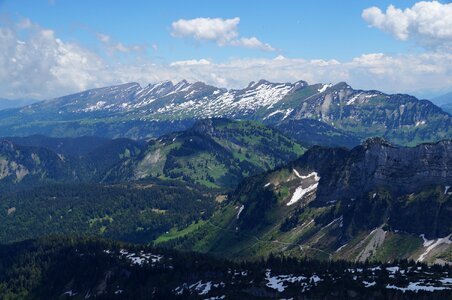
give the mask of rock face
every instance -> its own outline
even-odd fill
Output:
[[[354,146],[360,139],[375,136],[382,136],[394,142],[402,144],[416,144],[423,141],[434,141],[452,137],[452,117],[430,102],[402,94],[388,95],[378,91],[353,90],[346,82],[334,85],[316,84],[310,85],[303,81],[292,83],[273,83],[263,80],[252,82],[245,89],[233,90],[213,87],[201,82],[189,83],[185,80],[175,84],[168,81],[143,87],[136,83],[132,83],[96,89],[41,102],[17,109],[0,112],[0,135],[27,135],[39,133],[54,136],[99,135],[111,137],[131,137],[138,138],[159,136],[169,131],[185,129],[192,125],[194,120],[217,117],[233,119],[257,120],[277,127],[290,134],[301,138],[312,137],[309,133],[310,128],[322,134],[313,141],[326,145],[339,145]],[[299,134],[300,129],[308,134]]]
[[[394,146],[381,139],[375,138],[367,141],[362,145],[351,150],[337,149],[315,148],[307,152],[296,164],[309,171],[315,171],[319,173],[321,179],[317,195],[317,200],[329,201],[336,199],[353,198],[355,195],[379,188],[384,188],[396,195],[400,195],[413,192],[417,192],[430,185],[447,185],[452,184],[452,140],[447,140],[432,144],[422,144],[416,147],[400,147]]]
[[[72,179],[77,180],[77,176],[71,173],[70,162],[65,161],[63,157],[52,151],[45,148],[39,148],[15,145],[11,141],[5,140],[0,140],[0,186],[7,186],[12,183],[20,183],[25,180],[27,184],[34,181],[38,181],[45,177],[51,180],[55,180]]]

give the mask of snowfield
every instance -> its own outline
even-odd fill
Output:
[[[293,169],[294,174],[299,178],[301,179],[301,186],[297,187],[288,203],[285,205],[289,206],[295,204],[305,196],[310,194],[316,190],[317,189],[320,178],[316,172],[313,172],[307,175],[300,175],[298,171],[295,169]],[[305,179],[310,179],[314,181],[314,183],[313,183],[307,187],[303,187]]]

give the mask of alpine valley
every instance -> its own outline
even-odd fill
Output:
[[[390,95],[377,91],[355,90],[346,83],[331,84],[253,82],[242,90],[229,90],[185,80],[175,84],[168,81],[143,87],[134,83],[96,89],[0,111],[0,251],[0,299],[7,299],[280,299],[452,299],[452,116],[429,101],[402,94]]]

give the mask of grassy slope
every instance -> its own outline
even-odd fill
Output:
[[[237,122],[218,119],[204,122],[213,122],[207,125],[209,130],[201,128],[203,123],[194,129],[178,133],[170,134],[158,139],[151,143],[146,151],[139,157],[126,161],[122,167],[126,172],[115,170],[111,171],[113,178],[119,173],[119,177],[129,176],[135,179],[150,177],[157,177],[161,179],[177,179],[192,182],[212,188],[227,187],[232,187],[245,177],[271,169],[295,159],[304,153],[305,149],[277,131],[259,123],[248,121]]]

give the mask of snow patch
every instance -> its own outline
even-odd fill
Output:
[[[332,86],[332,84],[325,84],[321,87],[323,88],[318,89],[318,92],[321,93],[325,92],[328,88]]]
[[[423,247],[427,247],[431,245],[433,243],[434,243],[435,240],[430,240],[426,239],[424,234],[421,234],[420,236],[423,240]]]
[[[399,271],[400,271],[400,267],[396,266],[392,266],[394,267],[387,267],[386,269],[389,273],[394,274]]]
[[[318,283],[319,281],[323,281],[322,280],[319,276],[315,275],[314,275],[310,277],[310,281],[313,282],[314,282],[314,284]]]
[[[201,280],[191,285],[190,284],[189,288],[194,290],[199,293],[197,294],[199,295],[205,295],[210,291],[212,287],[212,283],[211,281],[204,283],[203,284]]]
[[[122,249],[118,252],[120,252],[121,256],[123,256],[130,261],[132,265],[137,265],[141,266],[144,264],[151,263],[153,264],[159,262],[164,257],[160,255],[156,255],[149,253],[145,253],[142,251],[138,253],[130,252],[124,249]]]
[[[267,270],[266,274],[265,272],[267,282],[266,285],[268,287],[276,290],[279,292],[284,292],[288,285],[284,285],[285,282],[292,283],[299,282],[307,279],[307,277],[301,276],[293,276],[292,274],[288,275],[283,275],[271,276],[271,270]],[[311,280],[315,283],[321,280],[317,275],[313,275],[310,280]]]
[[[98,101],[96,104],[88,106],[84,109],[82,110],[85,112],[90,112],[102,109],[103,108],[104,108],[107,103],[106,101]]]
[[[207,295],[212,289],[213,288],[225,287],[227,285],[223,282],[217,283],[212,283],[212,281],[209,281],[205,283],[203,283],[201,279],[199,281],[193,284],[189,285],[186,283],[184,283],[180,286],[176,287],[173,291],[176,295],[182,295],[184,291],[196,292],[199,295]],[[224,299],[224,296],[217,296],[219,297],[215,297],[207,298],[208,299]]]
[[[420,121],[417,121],[415,125],[415,127],[417,127],[421,125],[425,125],[426,123],[426,121],[424,120]]]
[[[298,171],[295,169],[293,169],[293,171],[298,178],[302,179],[306,179],[310,177],[314,176],[314,180],[317,181],[321,180],[320,179],[320,177],[319,177],[317,172],[311,172],[310,174],[303,176],[305,175],[300,175]]]
[[[356,100],[360,97],[362,93],[357,93],[359,94],[355,95],[347,101],[346,105],[350,105],[354,103],[355,103]]]
[[[287,109],[285,112],[285,114],[282,120],[284,120],[295,110],[293,109]]]
[[[287,206],[294,204],[300,200],[306,195],[316,190],[318,186],[318,182],[316,183],[315,183],[306,188],[301,187],[303,186],[297,187],[290,200],[287,204]]]
[[[452,278],[443,278],[439,280],[442,284],[451,285],[452,285]]]
[[[240,216],[240,215],[242,212],[244,208],[244,205],[242,205],[239,209],[236,217],[237,219],[238,220]]]
[[[367,288],[371,287],[377,284],[376,283],[375,281],[371,282],[363,281],[364,286]]]
[[[264,119],[267,119],[275,115],[280,113],[284,113],[284,111],[282,110],[276,110],[266,116]]]
[[[295,169],[293,169],[294,174],[299,178],[303,180],[307,179],[311,177],[314,177],[314,183],[307,187],[308,188],[303,188],[303,186],[301,186],[297,187],[290,200],[287,204],[287,206],[289,206],[297,202],[303,198],[306,195],[316,190],[317,189],[320,178],[316,172],[313,172],[307,175],[300,175],[298,171]]]
[[[227,297],[224,295],[220,295],[222,296],[216,296],[204,299],[207,300],[219,300],[224,299]]]
[[[338,248],[335,252],[339,252],[340,251],[348,245],[348,243],[347,243],[343,245]]]
[[[66,295],[70,297],[76,296],[77,294],[78,293],[71,291],[73,290],[70,290],[65,292],[61,295]]]
[[[443,238],[441,238],[437,239],[435,243],[429,245],[425,251],[420,256],[417,261],[418,261],[422,262],[431,251],[432,250],[438,246],[442,244],[452,244],[452,242],[450,239],[450,238],[452,235],[452,234],[449,234],[449,235]]]
[[[387,289],[395,289],[403,291],[403,292],[408,291],[413,291],[417,293],[419,291],[425,291],[432,292],[440,290],[446,290],[451,288],[445,287],[439,287],[427,285],[423,285],[422,286],[420,282],[410,282],[408,286],[404,288],[389,284],[385,285]]]

